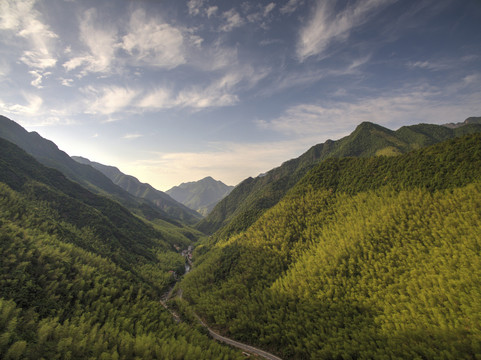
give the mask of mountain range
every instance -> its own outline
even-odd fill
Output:
[[[101,164],[97,162],[93,162],[85,158],[77,156],[73,156],[72,159],[82,164],[88,165],[99,171],[107,177],[114,183],[130,194],[138,198],[144,199],[155,205],[157,207],[169,213],[170,215],[187,223],[192,224],[200,220],[201,218],[197,212],[177,201],[167,194],[154,188],[149,184],[145,183],[141,183],[138,179],[133,176],[122,173],[118,168]]]
[[[141,184],[138,180],[132,177],[122,176],[118,177],[120,184],[125,185],[130,182],[134,187],[129,187],[130,192],[113,183],[111,179],[95,168],[89,164],[83,164],[76,161],[67,154],[59,149],[53,142],[43,138],[36,132],[28,132],[22,127],[13,121],[0,115],[0,137],[10,141],[26,151],[43,164],[56,169],[60,171],[70,179],[77,182],[95,193],[107,196],[118,201],[128,208],[149,218],[157,218],[169,221],[182,221],[189,224],[194,224],[200,219],[199,215],[194,211],[177,202],[165,194],[160,192],[145,184]],[[114,174],[115,170],[108,173]]]
[[[205,216],[214,208],[217,203],[231,192],[234,186],[226,186],[223,182],[215,180],[211,177],[207,177],[198,181],[183,183],[168,190],[165,192],[177,201],[196,211]]]
[[[465,122],[442,125],[422,124],[402,127],[395,131],[368,122],[360,124],[351,135],[313,146],[307,152],[256,178],[248,178],[231,190],[202,221],[201,215],[116,168],[68,156],[53,143],[27,131],[9,119],[0,116],[0,359],[87,358],[243,359],[243,353],[211,340],[197,318],[225,336],[265,349],[285,359],[362,359],[449,358],[472,359],[481,356],[481,181],[481,118],[468,118]],[[213,194],[212,187],[224,188],[221,183],[211,178],[178,186],[179,200],[200,204],[200,194]],[[175,298],[167,303],[182,317],[174,319],[158,300],[168,292]],[[187,253],[192,270],[185,275]]]
[[[481,118],[468,118],[462,125],[453,128],[441,125],[423,124],[402,127],[396,131],[368,122],[361,123],[353,133],[339,140],[334,141],[330,140],[312,147],[298,158],[287,161],[280,166],[265,173],[255,178],[248,178],[235,187],[229,196],[220,201],[214,209],[196,227],[204,233],[212,234],[221,229],[221,237],[247,229],[266,210],[275,205],[314,165],[328,158],[355,157],[392,156],[401,154],[459,136],[481,131]]]

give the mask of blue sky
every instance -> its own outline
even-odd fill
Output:
[[[481,0],[281,0],[277,1],[149,0],[0,0],[0,113],[51,140],[70,155],[80,155],[105,164],[114,165],[161,190],[186,182],[212,176],[230,185],[269,170],[303,153],[312,145],[347,135],[362,121],[371,121],[392,129],[421,122],[434,123],[459,122],[470,116],[481,116]]]

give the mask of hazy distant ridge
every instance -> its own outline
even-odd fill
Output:
[[[135,195],[117,185],[106,175],[94,167],[76,161],[66,153],[59,149],[56,144],[51,141],[44,138],[35,132],[29,132],[17,123],[3,116],[0,116],[0,137],[1,137],[15,144],[31,155],[38,161],[44,165],[58,170],[64,174],[71,180],[73,180],[95,193],[103,195],[114,199],[130,209],[152,219],[157,218],[169,221],[175,220],[176,221],[181,220],[191,224],[197,222],[200,218],[197,213],[177,202],[164,194],[166,200],[159,205],[152,202],[149,203],[141,197]]]
[[[234,186],[229,186],[220,181],[218,181],[209,176],[198,181],[183,183],[166,191],[166,193],[179,202],[196,211],[205,216],[214,208],[217,203],[231,192],[234,188]]]
[[[80,163],[89,165],[101,172],[106,176],[114,183],[129,193],[136,197],[144,199],[149,201],[161,209],[173,216],[191,224],[196,222],[201,218],[198,213],[178,202],[170,196],[165,193],[154,188],[149,184],[140,182],[138,179],[133,176],[122,173],[118,168],[94,162],[82,157],[74,156],[73,159]]]

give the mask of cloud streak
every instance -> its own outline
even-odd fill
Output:
[[[43,20],[41,15],[34,7],[36,2],[32,0],[5,0],[0,3],[0,29],[9,32],[9,36],[16,38],[14,42],[16,47],[25,41],[28,45],[24,49],[19,57],[19,61],[31,69],[29,72],[34,78],[30,84],[34,87],[41,88],[44,77],[50,74],[47,69],[53,68],[57,63],[57,58],[55,54],[55,46],[58,36]]]
[[[348,39],[352,30],[364,24],[376,13],[384,6],[391,3],[396,0],[359,0],[353,4],[349,3],[345,9],[336,13],[335,2],[329,1],[318,1],[317,6],[313,14],[305,26],[301,28],[296,52],[299,61],[302,62],[308,58],[314,56],[324,57],[326,51],[331,44],[343,42]]]
[[[91,72],[95,72],[107,73],[112,71],[112,66],[115,59],[115,51],[117,47],[117,31],[114,27],[100,26],[99,15],[96,9],[92,8],[85,11],[80,21],[79,32],[80,30],[80,38],[87,51],[71,58],[62,65],[68,72],[81,67],[81,74],[84,76]]]
[[[86,95],[87,99],[85,105],[85,113],[90,114],[96,114],[109,115],[123,111],[128,108],[139,93],[139,91],[124,87],[118,86],[107,86],[100,89],[92,86],[89,86],[81,90]]]
[[[477,100],[481,94],[477,92],[464,95],[455,95],[455,93],[441,93],[439,89],[420,86],[389,94],[371,97],[360,97],[357,101],[341,102],[327,102],[323,105],[317,104],[302,104],[290,107],[279,117],[269,121],[263,120],[256,122],[261,129],[275,131],[311,141],[313,137],[326,139],[328,137],[334,138],[350,133],[357,124],[367,121],[383,125],[388,127],[399,123],[407,125],[421,122],[436,123],[447,123],[459,118],[460,114],[464,114],[465,118],[481,112],[481,106]],[[458,92],[463,88],[471,86],[471,78],[461,80],[452,90]]]

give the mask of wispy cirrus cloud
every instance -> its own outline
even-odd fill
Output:
[[[204,87],[200,86],[194,86],[188,87],[177,92],[177,93],[170,89],[164,88],[159,88],[148,94],[141,99],[138,104],[139,107],[151,110],[161,109],[178,108],[205,109],[203,108],[230,106],[237,103],[238,99],[237,95],[233,93],[232,89],[238,83],[239,79],[231,75],[227,75],[215,81],[209,85]]]
[[[231,106],[239,102],[238,92],[253,87],[269,73],[269,69],[255,69],[249,66],[244,66],[238,69],[226,71],[222,76],[215,78],[206,85],[196,85],[188,86],[178,91],[168,88],[164,88],[160,87],[145,95],[138,101],[137,106],[148,110],[153,110],[175,108],[188,108],[198,110],[207,108]]]
[[[148,17],[144,9],[138,9],[132,12],[128,23],[125,27],[121,21],[116,26],[103,24],[101,15],[97,9],[92,8],[84,12],[79,24],[80,39],[87,50],[81,51],[75,51],[69,46],[65,52],[71,58],[62,64],[67,71],[72,71],[80,68],[80,75],[84,76],[90,73],[100,73],[109,74],[119,72],[127,66],[150,66],[169,70],[182,64],[186,63],[185,46],[195,46],[202,42],[201,38],[190,35],[187,31],[173,26],[163,21],[158,17]]]
[[[290,14],[296,11],[298,7],[302,4],[303,4],[304,0],[289,0],[285,5],[280,8],[280,12],[284,14]]]
[[[361,57],[352,59],[347,63],[338,65],[335,67],[331,66],[326,68],[322,67],[310,68],[304,68],[293,70],[285,74],[281,73],[272,83],[272,85],[262,90],[261,93],[265,95],[271,95],[287,89],[314,84],[324,79],[328,78],[352,76],[362,76],[364,66],[369,63],[371,56],[369,54]]]
[[[203,0],[189,0],[187,3],[189,14],[195,16],[201,13],[204,2]]]
[[[186,62],[183,46],[184,44],[184,37],[182,32],[178,29],[156,18],[147,19],[145,11],[140,8],[132,13],[127,35],[123,36],[119,46],[130,55],[133,65],[142,64],[169,69],[174,68]]]
[[[22,116],[35,115],[42,112],[43,101],[42,97],[32,93],[26,92],[22,94],[24,99],[25,100],[23,104],[15,103],[16,104],[0,103],[0,109],[4,112],[9,114]]]
[[[325,139],[329,137],[334,138],[350,133],[357,124],[367,121],[386,126],[393,124],[410,124],[422,122],[435,123],[449,123],[481,112],[481,106],[478,101],[481,94],[477,92],[464,94],[457,94],[461,89],[470,87],[473,83],[469,80],[462,79],[459,84],[446,92],[436,87],[420,86],[407,88],[387,94],[368,97],[358,97],[355,101],[345,93],[345,101],[329,101],[322,104],[301,104],[290,107],[279,117],[268,121],[264,120],[258,121],[258,126],[263,129],[271,130],[294,136],[300,137],[312,142],[312,136]]]
[[[92,8],[84,12],[79,24],[80,39],[86,48],[86,51],[77,52],[67,61],[63,65],[67,71],[71,71],[80,68],[82,76],[92,72],[96,72],[107,73],[112,71],[112,67],[115,60],[115,55],[118,40],[117,29],[112,26],[101,25],[100,17],[96,9]],[[69,47],[67,53],[74,52]]]
[[[222,14],[222,18],[224,19],[224,24],[220,26],[220,31],[227,32],[231,31],[235,28],[242,27],[240,26],[244,25],[245,21],[237,11],[237,10],[233,8],[228,11],[227,11]]]
[[[318,1],[317,6],[313,14],[305,26],[301,28],[296,52],[299,61],[302,62],[312,56],[323,56],[328,47],[333,43],[346,41],[349,37],[352,30],[366,23],[371,17],[374,14],[386,5],[397,0],[359,0],[354,3],[349,3],[345,9],[337,13],[335,7],[335,2],[327,1]]]
[[[122,137],[122,139],[130,140],[137,139],[143,137],[143,135],[137,133],[133,133],[131,134],[127,134]]]
[[[91,86],[86,87],[81,89],[81,91],[86,97],[84,103],[85,113],[94,114],[109,115],[123,111],[131,106],[133,100],[138,96],[139,92],[138,90],[131,89],[127,87],[117,86],[106,86],[99,88]]]
[[[47,70],[54,67],[57,62],[57,58],[55,48],[55,42],[59,36],[43,21],[41,13],[35,9],[36,0],[5,0],[0,3],[0,29],[9,32],[9,36],[16,38],[11,44],[16,44],[20,39],[19,48],[24,49],[19,57],[19,61],[27,66],[31,69],[29,72],[34,78],[30,84],[35,87],[40,87]],[[22,46],[23,41],[26,41],[27,46]]]

